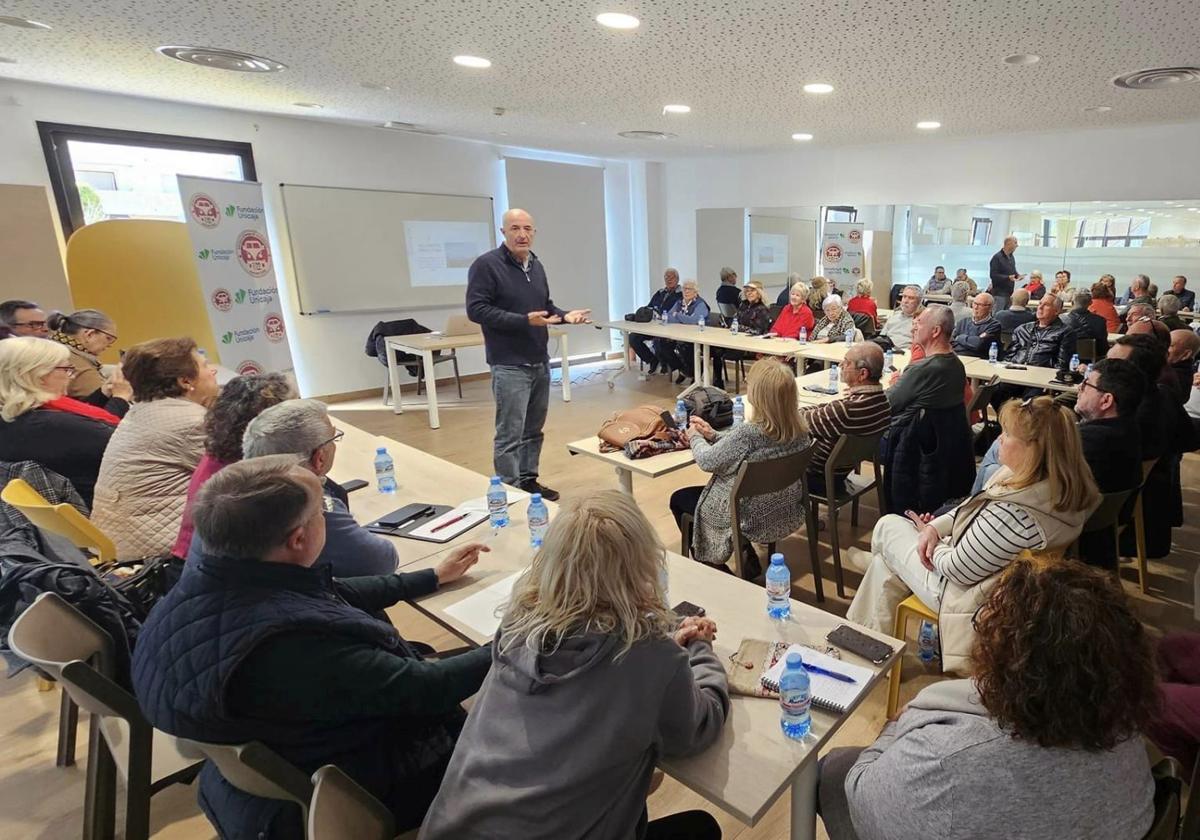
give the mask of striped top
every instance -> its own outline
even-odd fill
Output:
[[[880,385],[861,385],[851,387],[847,397],[801,411],[813,440],[814,453],[809,468],[810,472],[822,474],[832,450],[843,433],[866,436],[881,433],[888,428],[891,416],[890,405]],[[847,468],[838,470],[838,474],[846,474],[851,470]]]
[[[1002,571],[1024,549],[1037,549],[1045,547],[1047,540],[1043,531],[1031,513],[1023,506],[1011,502],[994,501],[985,504],[956,544],[950,546],[944,542],[936,548],[932,562],[937,572],[944,577],[964,587],[972,586]],[[950,516],[957,515],[957,508]]]

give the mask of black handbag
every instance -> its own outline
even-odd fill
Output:
[[[689,416],[698,416],[715,429],[727,428],[733,424],[733,401],[727,392],[712,386],[701,386],[694,389],[682,397]]]
[[[624,316],[624,320],[639,323],[647,323],[653,320],[654,311],[648,306],[641,306],[635,312]]]

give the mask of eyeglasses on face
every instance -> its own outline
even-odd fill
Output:
[[[55,366],[53,370],[66,372],[70,378],[74,378],[78,372],[74,366],[70,365],[62,365],[60,366]]]
[[[1112,393],[1096,385],[1091,383],[1086,378],[1080,383],[1079,388],[1081,392],[1086,388],[1091,388],[1100,393]]]
[[[314,453],[328,445],[332,444],[336,444],[343,439],[345,432],[338,429],[332,437],[325,441],[313,450]]]
[[[19,327],[29,327],[35,329],[43,329],[47,327],[47,321],[43,320],[33,320],[29,321],[18,321],[12,326]]]

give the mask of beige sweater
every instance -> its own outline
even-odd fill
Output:
[[[181,398],[166,398],[133,405],[112,436],[104,455],[96,485],[92,521],[115,542],[119,560],[160,556],[169,553],[179,528],[190,478],[203,453],[205,408],[195,403]]]

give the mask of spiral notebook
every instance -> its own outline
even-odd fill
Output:
[[[779,680],[786,666],[786,656],[793,652],[800,653],[806,665],[812,665],[851,677],[856,681],[852,683],[843,682],[813,671],[809,672],[812,704],[820,709],[840,714],[845,713],[868,684],[875,673],[870,669],[851,664],[797,644],[785,647],[781,644],[776,646],[761,677],[762,686],[774,694],[779,693]]]

